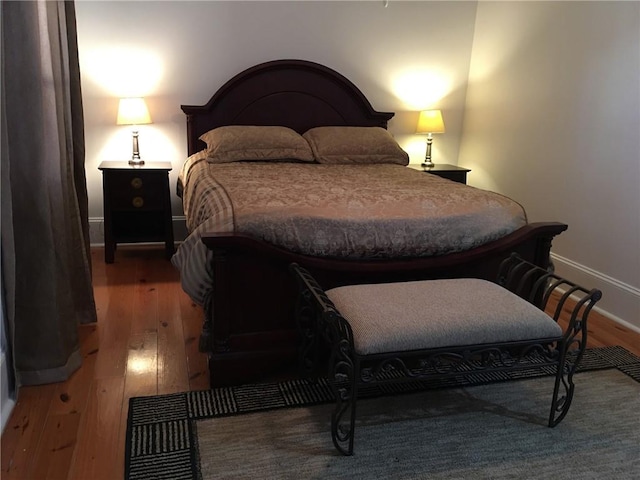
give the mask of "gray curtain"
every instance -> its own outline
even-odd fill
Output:
[[[2,220],[1,240],[3,300],[9,349],[18,386],[63,381],[81,365],[77,325],[97,321],[91,280],[88,232],[88,205],[84,164],[84,135],[74,2],[5,2],[1,4],[2,30],[2,159],[1,182]]]

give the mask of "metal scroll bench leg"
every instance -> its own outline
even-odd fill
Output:
[[[553,367],[556,373],[548,425],[553,428],[567,415],[574,393],[573,376],[586,346],[587,318],[593,306],[602,297],[599,290],[588,290],[523,260],[514,254],[503,262],[496,283],[477,279],[451,279],[344,286],[325,291],[306,269],[294,263],[290,268],[298,282],[300,294],[296,311],[304,337],[302,365],[308,374],[314,372],[323,344],[330,347],[328,375],[336,401],[331,421],[332,439],[337,450],[346,455],[353,455],[357,397],[360,386],[471,375],[480,372],[494,372]],[[560,313],[570,305],[569,326],[564,330],[557,324]],[[552,316],[545,313],[552,294],[558,301]]]

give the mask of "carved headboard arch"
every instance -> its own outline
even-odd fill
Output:
[[[280,125],[289,127],[300,133],[317,126],[377,126],[385,128],[393,113],[376,111],[361,91],[349,80],[339,73],[323,65],[303,60],[277,60],[260,64],[243,71],[224,84],[204,106],[181,105],[182,110],[187,116],[188,155],[204,149],[204,143],[199,140],[200,135],[214,128],[226,125]]]

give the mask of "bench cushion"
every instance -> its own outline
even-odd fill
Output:
[[[353,330],[355,350],[360,355],[408,351],[412,350],[553,338],[562,336],[562,329],[554,320],[532,304],[494,283],[478,279],[446,279],[379,284],[355,285],[330,289],[326,293]]]

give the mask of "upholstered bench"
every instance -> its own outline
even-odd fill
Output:
[[[586,323],[588,314],[602,294],[597,290],[589,291],[527,262],[514,255],[503,262],[497,283],[471,278],[434,280],[343,286],[324,291],[308,271],[296,264],[291,266],[300,288],[297,316],[305,341],[303,363],[311,373],[320,356],[321,338],[330,346],[329,379],[336,397],[336,406],[332,416],[332,437],[335,447],[346,456],[353,453],[356,402],[359,386],[376,383],[403,382],[508,370],[553,367],[556,373],[549,422],[550,427],[557,425],[569,411],[574,389],[572,378],[586,344]],[[563,332],[557,320],[569,297],[573,297],[568,328]],[[560,291],[558,305],[552,318],[543,311],[553,291]]]

